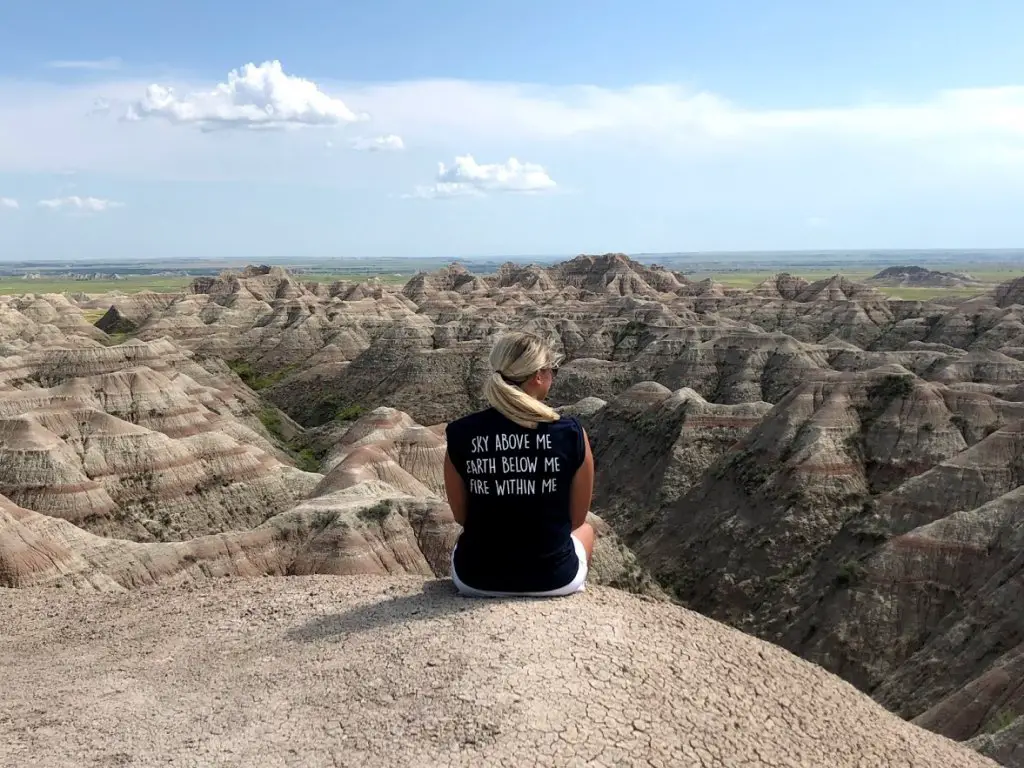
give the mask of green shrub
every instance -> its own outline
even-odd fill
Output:
[[[132,338],[132,334],[125,332],[116,332],[108,334],[107,338],[104,342],[105,346],[117,346]]]
[[[250,363],[241,359],[227,361],[227,365],[235,374],[239,376],[245,384],[253,388],[253,383],[257,376]]]
[[[335,414],[334,419],[341,422],[355,420],[367,413],[367,409],[359,404],[350,404],[339,409]]]
[[[264,427],[268,430],[275,439],[284,442],[281,417],[280,413],[275,408],[263,408],[259,414],[259,418]]]
[[[995,734],[1007,728],[1016,720],[1017,716],[1011,709],[1003,709],[996,714],[982,729],[984,733]]]
[[[370,507],[362,509],[357,512],[357,516],[361,519],[365,521],[380,523],[384,521],[391,513],[391,508],[389,504],[383,500]]]
[[[319,472],[321,467],[321,462],[316,453],[310,448],[304,448],[294,453],[296,465],[300,469],[307,472]]]
[[[913,377],[902,375],[888,375],[867,389],[867,394],[870,399],[882,401],[887,404],[897,399],[905,398],[913,394]]]
[[[259,374],[248,361],[241,359],[227,361],[228,367],[248,386],[254,390],[261,390],[274,385],[295,371],[299,367],[295,364],[288,365],[267,374]]]

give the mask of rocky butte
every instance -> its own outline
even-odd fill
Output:
[[[180,294],[0,296],[0,614],[3,620],[0,762],[13,764],[530,765],[1024,766],[1024,278],[968,300],[901,301],[839,275],[812,283],[782,273],[745,292],[608,253],[548,266],[509,264],[482,276],[456,264],[397,288],[374,281],[315,283],[267,266],[196,280]],[[444,422],[482,404],[478,394],[492,337],[507,328],[528,328],[551,338],[567,358],[552,394],[555,405],[582,417],[598,462],[593,520],[601,533],[592,584],[583,595],[556,601],[474,601],[455,597],[445,572],[458,529],[444,500]]]

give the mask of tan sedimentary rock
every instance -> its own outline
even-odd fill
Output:
[[[6,738],[0,742],[0,760],[18,765],[32,759],[60,768],[114,753],[133,765],[219,761],[283,765],[424,765],[479,766],[642,764],[723,768],[730,765],[830,766],[903,765],[924,768],[980,768],[996,764],[961,745],[900,720],[829,673],[771,646],[676,606],[644,601],[614,590],[596,588],[572,598],[554,601],[474,601],[455,597],[450,582],[364,577],[333,579],[321,576],[270,580],[232,580],[108,595],[74,595],[61,590],[22,590],[0,597],[12,617],[5,632],[5,694],[0,703]],[[38,734],[55,721],[61,724],[41,740]]]
[[[401,289],[376,282],[319,284],[267,265],[197,280],[182,293],[158,296],[0,298],[0,426],[12,446],[2,488],[19,502],[114,536],[135,536],[82,566],[90,579],[125,586],[227,574],[298,573],[443,573],[455,526],[443,520],[443,424],[483,404],[480,395],[492,338],[507,328],[528,329],[547,337],[565,358],[551,394],[552,403],[580,415],[590,432],[599,472],[594,521],[601,531],[594,580],[658,596],[650,572],[681,602],[787,648],[843,676],[895,712],[1009,762],[1023,707],[1009,680],[1020,635],[1018,507],[1021,486],[1019,424],[1024,417],[1024,312],[1017,280],[972,299],[890,300],[878,291],[838,275],[812,283],[780,274],[748,292],[699,281],[613,253],[546,265],[504,265],[493,275],[479,275],[460,265],[416,277]],[[20,572],[43,572],[59,536],[33,548],[6,546],[21,553]],[[81,312],[114,307],[94,328]],[[70,550],[102,551],[93,539]],[[126,555],[125,543],[150,553]]]
[[[362,574],[414,573],[427,576],[447,573],[447,558],[458,530],[446,505],[438,500],[422,500],[393,493],[385,498],[361,492],[331,494],[308,500],[254,528],[206,535],[179,542],[142,543],[92,534],[66,521],[24,509],[0,497],[0,587],[63,586],[114,591],[156,584],[199,581],[222,576],[290,575],[319,573],[343,575]]]

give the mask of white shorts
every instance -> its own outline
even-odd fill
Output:
[[[457,575],[454,564],[454,549],[451,558],[451,577],[459,593],[471,597],[494,597],[513,596],[546,597],[564,596],[585,590],[585,584],[588,573],[588,565],[586,551],[582,542],[576,536],[571,535],[578,561],[578,567],[576,575],[570,583],[560,588],[552,590],[535,592],[508,592],[479,590],[464,584]]]

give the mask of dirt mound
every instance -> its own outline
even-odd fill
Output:
[[[648,764],[653,765],[826,765],[843,768],[877,765],[967,768],[996,765],[968,749],[896,718],[837,678],[780,650],[678,607],[648,602],[600,587],[557,602],[469,600],[455,596],[450,582],[322,577],[279,580],[227,580],[195,587],[150,589],[117,596],[87,596],[55,590],[10,592],[0,595],[8,620],[4,643],[5,694],[0,703],[0,761],[16,765],[36,761],[57,768],[91,761],[145,766],[192,762],[327,766]]]

